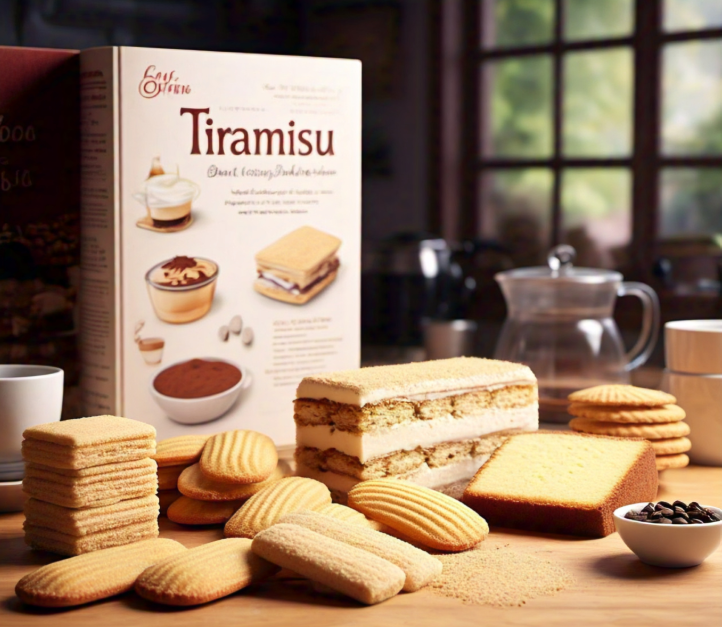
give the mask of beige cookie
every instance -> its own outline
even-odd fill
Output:
[[[398,531],[413,541],[434,549],[449,551],[461,551],[472,547],[485,539],[489,532],[487,523],[481,516],[465,505],[452,498],[433,490],[400,480],[381,479],[358,483],[348,492],[348,504],[374,520],[381,522]]]
[[[130,590],[138,576],[148,567],[174,554],[186,551],[185,547],[176,541],[168,539],[152,539],[124,546],[101,550],[46,565],[23,577],[16,585],[15,592],[22,601],[29,604],[45,607],[66,607],[78,605],[110,597]]]
[[[683,468],[689,465],[689,457],[685,454],[674,454],[672,455],[660,455],[656,457],[656,464],[658,472],[668,469]]]
[[[274,525],[256,535],[251,546],[254,553],[283,568],[288,569],[366,604],[375,604],[394,596],[403,588],[407,576],[398,566],[367,551],[325,536],[294,524],[283,523]]]
[[[685,437],[681,437],[677,438],[673,438],[657,440],[650,440],[656,456],[665,455],[675,455],[689,451],[692,445],[690,440]]]
[[[58,469],[73,469],[77,470],[117,463],[131,462],[151,457],[155,452],[155,440],[151,438],[139,438],[133,440],[83,447],[78,447],[59,445],[48,441],[28,439],[22,441],[22,454],[24,461]]]
[[[648,408],[629,407],[619,406],[589,405],[578,403],[573,403],[568,407],[568,411],[572,416],[607,422],[642,424],[671,423],[681,421],[686,417],[684,410],[676,405],[665,405],[660,407]]]
[[[368,518],[361,513],[347,506],[336,503],[332,503],[316,510],[318,513],[335,518],[335,519],[361,526],[378,531],[389,531],[387,526],[372,520]]]
[[[234,515],[226,524],[224,532],[227,537],[239,537],[252,538],[258,533],[276,523],[284,514],[305,510],[313,511],[331,503],[331,496],[329,490],[324,484],[312,479],[297,477],[290,477],[281,480],[266,488],[249,499]]]
[[[336,279],[338,271],[334,270],[321,280],[304,292],[299,294],[294,294],[284,289],[269,286],[267,282],[256,280],[253,285],[254,289],[259,293],[273,299],[291,304],[302,305],[309,301],[322,291]]]
[[[222,524],[226,523],[240,507],[242,503],[238,501],[199,501],[182,496],[170,505],[167,511],[167,518],[176,523],[188,525],[199,525]]]
[[[158,442],[155,455],[153,457],[157,462],[159,467],[181,465],[187,466],[199,461],[204,446],[209,436],[203,435],[185,435],[166,439]]]
[[[574,403],[580,403],[598,405],[657,407],[676,403],[676,397],[661,391],[629,385],[610,384],[596,386],[577,391],[568,396],[568,400]]]
[[[251,552],[251,540],[233,538],[211,542],[172,556],[149,567],[139,576],[135,584],[135,591],[144,598],[159,603],[176,606],[186,606],[202,604],[227,596],[275,573],[279,568]]]
[[[569,423],[570,428],[576,431],[592,434],[622,437],[631,437],[644,438],[650,440],[666,439],[684,437],[690,433],[690,429],[686,422],[676,422],[664,424],[642,424],[638,425],[596,421],[584,418],[574,418]]]
[[[158,494],[160,514],[161,515],[165,516],[167,512],[169,506],[176,500],[182,496],[180,492],[176,489],[172,490],[159,490]]]
[[[398,539],[377,531],[329,517],[319,513],[306,511],[289,514],[283,517],[280,522],[299,525],[320,534],[370,552],[396,565],[404,571],[406,578],[403,590],[409,592],[423,588],[441,573],[442,565],[440,561],[426,552]]]
[[[209,438],[204,447],[200,460],[200,468],[205,476],[216,481],[243,484],[261,482],[268,478],[277,466],[278,458],[274,443],[269,437],[256,431],[242,430],[235,430],[218,434]]]
[[[158,479],[158,490],[170,490],[177,489],[178,479],[180,475],[187,467],[186,465],[175,465],[173,466],[169,466],[159,467],[157,471]]]
[[[206,477],[200,469],[200,464],[194,464],[183,471],[178,480],[178,489],[184,495],[195,500],[216,501],[244,501],[290,473],[290,469],[287,463],[279,460],[277,467],[265,481],[251,484],[238,484],[218,482]]]

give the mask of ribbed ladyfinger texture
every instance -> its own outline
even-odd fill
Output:
[[[642,424],[670,423],[684,420],[686,415],[683,409],[676,405],[665,405],[658,407],[635,407],[592,405],[577,403],[572,403],[567,410],[572,416],[607,422]]]
[[[205,603],[227,596],[275,573],[279,568],[251,552],[251,540],[245,539],[233,538],[211,542],[172,556],[146,569],[135,582],[135,590],[141,596],[151,601],[174,606],[187,606]]]
[[[253,541],[251,550],[259,556],[283,568],[289,569],[365,604],[375,604],[394,596],[403,588],[406,576],[398,566],[369,552],[325,536],[298,525],[284,523],[274,525],[258,534]]]
[[[157,442],[156,452],[153,457],[160,467],[179,465],[190,465],[199,461],[204,446],[209,436],[203,435],[184,435],[170,438]]]
[[[629,385],[613,384],[595,386],[577,391],[567,396],[570,402],[597,405],[654,407],[659,407],[670,404],[676,404],[676,398],[670,394],[661,391]]]
[[[166,514],[169,520],[178,524],[195,525],[223,524],[227,522],[240,507],[242,502],[236,501],[199,501],[182,496],[169,506]]]
[[[282,460],[267,479],[261,482],[248,484],[226,483],[220,482],[210,479],[203,474],[199,464],[194,464],[183,471],[178,480],[178,489],[184,495],[195,500],[216,501],[226,501],[245,500],[281,479],[290,474],[290,468],[286,462]]]
[[[298,525],[330,538],[370,552],[396,565],[404,571],[406,578],[403,591],[412,592],[424,587],[442,572],[442,565],[439,560],[425,552],[407,543],[380,532],[336,519],[319,513],[305,511],[289,514],[283,517],[280,522]]]
[[[472,547],[485,539],[490,531],[485,520],[475,512],[458,501],[439,492],[401,480],[383,480],[360,482],[348,492],[348,504],[373,519],[381,522],[398,531],[413,541],[434,549],[449,551],[461,551]]]
[[[87,603],[119,594],[130,590],[138,576],[149,566],[172,555],[187,550],[180,543],[169,539],[152,539],[124,546],[101,550],[46,565],[22,578],[16,586],[15,591],[18,597],[25,603],[45,607],[67,607]]]
[[[277,482],[250,498],[234,515],[227,523],[224,530],[226,537],[239,537],[252,538],[258,533],[276,523],[280,518],[286,514],[303,510],[309,510],[314,511],[331,503],[331,494],[325,485],[312,479],[297,477],[289,477]]]
[[[211,436],[205,444],[200,460],[200,467],[204,475],[209,478],[218,481],[244,484],[260,482],[268,478],[276,467],[278,460],[277,452],[273,442],[268,436],[254,431],[244,430],[234,430]]]

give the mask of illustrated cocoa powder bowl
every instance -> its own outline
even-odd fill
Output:
[[[204,357],[177,362],[160,371],[151,382],[150,391],[152,397],[169,418],[183,424],[199,424],[220,418],[231,408],[238,399],[242,391],[250,386],[251,380],[249,372],[241,366],[229,361],[211,357]]]
[[[219,269],[215,262],[199,257],[178,256],[161,262],[150,269],[145,276],[148,292],[154,311],[159,319],[174,324],[185,324],[202,318],[212,306]]]

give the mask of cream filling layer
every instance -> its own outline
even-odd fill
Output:
[[[296,433],[297,446],[313,447],[322,450],[333,448],[344,454],[357,458],[363,463],[380,456],[401,450],[412,450],[418,447],[428,447],[444,442],[474,438],[509,429],[518,429],[530,431],[538,430],[538,404],[534,403],[523,408],[505,409],[488,409],[476,414],[461,418],[454,418],[450,415],[426,421],[417,421],[404,423],[385,429],[368,433],[355,433],[336,429],[327,425],[317,425],[297,426]]]
[[[432,488],[442,487],[461,480],[470,479],[489,458],[490,454],[464,459],[458,462],[435,468],[430,468],[426,463],[411,473],[396,478],[405,479],[422,486]],[[329,471],[321,471],[299,463],[296,475],[317,480],[323,483],[330,489],[346,493],[362,480],[350,476]]]

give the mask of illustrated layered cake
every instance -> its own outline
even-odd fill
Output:
[[[336,254],[342,242],[339,238],[309,226],[303,226],[289,233],[256,254],[255,258],[258,276],[253,286],[257,292],[274,299],[293,304],[301,305],[306,303],[328,286],[336,277],[340,262]]]
[[[360,481],[385,478],[403,478],[428,487],[438,487],[471,477],[511,433],[538,430],[538,393],[536,379],[529,368],[520,364],[494,360],[463,357],[443,360],[326,373],[304,378],[298,387],[295,405],[297,474],[322,481],[340,498]]]

